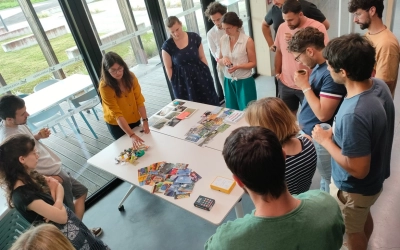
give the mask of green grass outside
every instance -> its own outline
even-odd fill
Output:
[[[0,48],[0,63],[1,73],[7,84],[17,81],[49,67],[38,44],[21,50],[9,52],[5,52]],[[71,34],[67,34],[50,40],[50,43],[59,62],[62,62],[68,60],[65,50],[75,46],[75,43]],[[106,51],[107,52],[112,50],[120,55],[125,60],[129,67],[132,67],[136,65],[136,61],[129,41],[121,43]],[[146,55],[150,58],[158,54],[153,34],[152,33],[148,33],[141,36]],[[54,74],[48,74],[13,90],[12,93],[32,93],[34,87],[39,83],[48,79],[54,78]],[[87,71],[82,60],[81,61],[65,67],[63,69],[66,76],[78,73],[87,74]],[[5,43],[17,39],[15,38],[9,40],[0,42]]]
[[[16,7],[20,6],[19,5],[18,1],[16,0],[0,0],[0,10]],[[30,0],[32,4],[40,2],[48,1],[46,0]]]

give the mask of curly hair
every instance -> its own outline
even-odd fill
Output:
[[[102,62],[101,75],[101,79],[100,79],[103,83],[103,84],[112,88],[115,92],[118,98],[119,97],[120,97],[122,93],[117,81],[109,72],[109,70],[115,63],[123,67],[123,74],[122,78],[125,88],[130,92],[133,87],[133,85],[134,75],[130,72],[128,67],[124,60],[117,53],[110,51],[104,55]]]
[[[348,10],[350,13],[354,13],[355,12],[359,9],[365,10],[369,10],[371,7],[375,7],[376,9],[376,13],[377,13],[379,18],[382,19],[382,16],[384,8],[384,0],[350,0],[348,4]]]
[[[8,137],[0,146],[0,184],[6,192],[8,205],[12,208],[14,207],[12,201],[12,195],[16,183],[19,179],[32,190],[36,191],[49,193],[50,191],[45,179],[42,175],[35,171],[27,172],[24,166],[19,159],[20,156],[27,156],[34,150],[35,144],[35,140],[29,136],[24,134],[19,134]]]
[[[298,30],[293,36],[291,40],[289,40],[288,45],[288,51],[293,52],[300,53],[306,50],[306,48],[311,46],[318,50],[322,50],[325,46],[324,41],[324,33],[320,32],[317,28],[311,27],[306,27],[306,28]]]
[[[207,7],[206,11],[204,13],[206,17],[210,20],[212,15],[219,13],[222,15],[224,15],[227,11],[227,7],[218,2],[211,2]]]

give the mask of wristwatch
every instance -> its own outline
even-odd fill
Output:
[[[148,121],[148,118],[142,118],[142,122],[144,122]]]

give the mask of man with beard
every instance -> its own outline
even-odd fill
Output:
[[[205,245],[205,250],[230,249],[240,250],[255,249],[271,250],[276,249],[312,249],[337,250],[342,246],[344,229],[343,220],[337,203],[328,193],[318,190],[311,190],[293,197],[289,192],[285,180],[285,154],[277,137],[271,130],[258,126],[242,127],[235,130],[226,139],[222,153],[226,163],[231,172],[236,183],[248,193],[255,206],[255,210],[241,218],[226,223],[220,226],[214,235],[209,238]]]
[[[311,136],[311,132],[315,125],[321,123],[327,123],[332,125],[333,119],[346,93],[346,88],[342,85],[336,84],[332,79],[328,70],[326,61],[322,54],[323,49],[325,48],[324,39],[324,34],[317,29],[312,27],[307,27],[296,32],[288,44],[288,51],[291,52],[297,61],[311,69],[312,73],[309,77],[307,72],[303,75],[296,72],[294,76],[294,82],[304,93],[305,98],[302,103],[301,110],[298,117],[300,127],[305,134]],[[331,182],[331,156],[322,146],[315,142],[314,143],[317,153],[317,168],[321,176],[321,184],[320,189],[329,193],[329,185]]]
[[[270,26],[273,25],[273,28],[276,34],[278,28],[284,21],[282,17],[282,10],[281,10],[284,0],[273,0],[273,7],[269,10],[262,23],[262,31],[265,38],[271,50],[275,53],[275,48],[273,45],[274,42],[272,36]],[[313,3],[303,0],[297,0],[300,2],[303,14],[307,17],[313,19],[322,23],[328,31],[330,26],[329,22],[324,15]]]
[[[25,134],[30,136],[35,139],[36,150],[38,151],[39,155],[36,171],[41,174],[51,177],[59,181],[64,189],[64,204],[72,210],[81,221],[85,211],[85,202],[88,190],[85,186],[75,179],[68,173],[62,169],[62,163],[60,159],[56,154],[39,141],[50,136],[50,130],[47,128],[41,130],[38,134],[33,134],[26,124],[29,114],[26,109],[25,103],[23,99],[14,95],[5,95],[0,98],[0,119],[2,122],[0,125],[0,143],[4,141],[10,136],[18,134]],[[90,229],[95,236],[99,236],[103,230],[99,227]]]
[[[275,42],[276,49],[275,64],[275,72],[278,83],[278,90],[279,96],[285,103],[293,113],[296,116],[299,103],[302,103],[304,96],[303,92],[294,82],[294,72],[301,69],[307,69],[307,67],[297,63],[292,54],[287,51],[288,42],[296,31],[309,26],[316,28],[324,34],[324,44],[327,44],[329,40],[325,26],[319,22],[308,18],[303,14],[300,2],[296,0],[286,0],[282,6],[283,18],[286,22],[279,26]]]
[[[211,2],[207,7],[205,12],[205,16],[214,23],[214,27],[210,29],[207,33],[207,39],[210,50],[214,59],[218,62],[219,57],[220,53],[220,41],[221,37],[226,33],[222,28],[222,24],[221,20],[223,15],[227,12],[227,7],[223,5],[218,2]],[[219,66],[217,63],[217,71],[220,83],[224,91],[224,68]],[[216,80],[215,83],[216,85]]]
[[[399,68],[400,56],[400,48],[398,40],[390,30],[382,23],[382,15],[384,7],[383,0],[350,0],[348,7],[349,12],[354,14],[354,22],[360,25],[361,30],[368,29],[366,36],[372,43],[376,51],[376,62],[372,76],[384,80],[389,87],[393,98],[395,93]]]

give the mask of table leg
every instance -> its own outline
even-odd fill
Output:
[[[135,188],[134,184],[133,186],[132,184],[130,188],[124,197],[123,198],[118,207],[119,212],[120,211],[123,211],[124,209],[123,202],[124,204],[124,202]]]
[[[242,218],[244,215],[242,203],[242,197],[237,203],[235,206],[235,210],[237,218]]]

